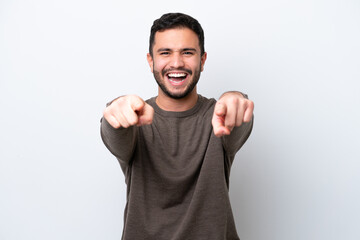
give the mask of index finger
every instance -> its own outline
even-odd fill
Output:
[[[152,106],[146,103],[145,104],[142,110],[139,112],[138,113],[139,120],[138,125],[151,124],[153,119],[154,114],[154,110]]]

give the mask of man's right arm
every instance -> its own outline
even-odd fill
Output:
[[[153,123],[152,122],[154,111],[152,107],[145,102],[140,97],[133,95],[118,97],[108,105],[104,111],[103,117],[101,120],[101,136],[104,143],[111,153],[117,157],[120,161],[129,162],[131,158],[135,146],[137,135],[137,126]]]

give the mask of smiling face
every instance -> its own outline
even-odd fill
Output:
[[[160,32],[156,32],[153,50],[153,57],[149,53],[147,57],[150,67],[159,86],[159,95],[164,94],[168,97],[175,99],[180,99],[192,94],[196,94],[196,85],[200,77],[206,58],[206,52],[201,57],[201,52],[197,35],[193,31],[188,28],[176,28],[165,30]]]

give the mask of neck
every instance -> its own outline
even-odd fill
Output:
[[[187,95],[186,97],[179,99],[172,98],[168,96],[159,88],[159,92],[157,97],[156,100],[157,105],[162,109],[166,111],[182,112],[190,109],[196,105],[198,98],[197,92],[195,87],[192,92]]]

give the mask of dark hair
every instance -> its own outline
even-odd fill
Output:
[[[149,45],[149,52],[152,57],[153,55],[153,48],[155,37],[155,33],[159,31],[164,31],[169,29],[180,28],[188,28],[195,32],[198,36],[201,53],[201,57],[203,55],[205,51],[204,46],[204,33],[202,28],[200,24],[197,20],[190,16],[182,13],[168,13],[163,15],[158,19],[154,21],[151,30]]]

